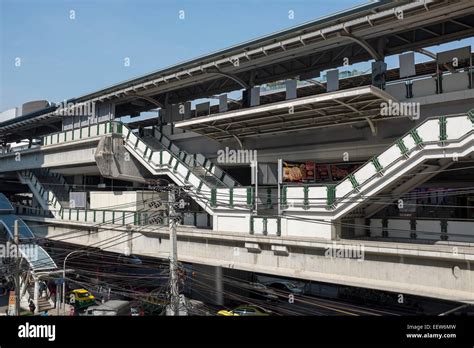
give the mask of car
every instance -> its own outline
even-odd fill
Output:
[[[222,316],[269,316],[273,313],[269,311],[258,306],[252,305],[242,305],[237,307],[232,310],[222,310],[218,311],[217,315]]]
[[[91,316],[93,315],[93,311],[97,308],[99,308],[99,305],[92,305],[88,307],[83,311],[79,312],[79,316]]]
[[[277,290],[282,291],[288,292],[296,295],[300,295],[304,294],[304,290],[293,283],[288,281],[277,281],[275,282],[267,283],[266,285],[270,288]]]
[[[274,289],[269,288],[265,285],[260,283],[249,283],[250,297],[256,299],[268,301],[275,301],[279,298],[277,294]]]
[[[131,313],[130,308],[131,310],[130,301],[116,300],[110,300],[94,308],[91,312],[91,316],[129,316]]]
[[[142,305],[140,302],[135,300],[130,302],[130,316],[143,316],[145,315],[143,306]]]
[[[96,300],[94,295],[91,294],[88,290],[84,289],[74,289],[67,294],[67,299],[69,304],[73,305],[77,308],[80,309],[88,307],[96,304]]]
[[[144,316],[144,310],[139,307],[131,307],[130,310],[130,315],[133,316]]]
[[[129,265],[142,265],[143,261],[137,256],[132,254],[128,255],[123,254],[118,256],[117,261],[122,264]]]

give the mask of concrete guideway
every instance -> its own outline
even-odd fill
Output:
[[[474,281],[471,268],[474,260],[473,243],[439,242],[435,244],[383,242],[379,241],[345,240],[330,241],[322,239],[295,237],[254,236],[228,232],[213,231],[181,226],[178,230],[179,261],[229,268],[296,278],[410,294],[469,303],[474,303]],[[83,246],[92,245],[100,240],[116,237],[125,232],[127,228],[119,226],[105,225],[95,230],[79,223],[70,224],[37,217],[24,217],[29,221],[34,221],[34,231],[54,240],[62,240],[67,234],[69,242]],[[147,226],[133,229],[129,238],[133,239],[132,254],[162,258],[167,259],[169,252],[169,233],[167,229],[156,226]],[[363,251],[360,257],[339,257],[333,250],[356,250]],[[128,240],[106,249],[113,252],[122,253],[128,246]]]
[[[219,231],[254,233],[254,221],[265,221],[268,234],[281,235],[301,235],[299,231],[305,231],[302,236],[332,239],[336,238],[338,225],[333,223],[364,203],[367,197],[373,197],[387,187],[400,180],[403,176],[429,160],[438,159],[453,161],[471,154],[474,150],[473,114],[453,115],[428,119],[397,140],[392,146],[368,162],[337,185],[316,186],[312,185],[305,185],[298,187],[283,186],[281,200],[283,217],[265,217],[253,216],[251,212],[254,202],[253,187],[214,187],[194,172],[192,167],[169,150],[165,148],[156,149],[149,146],[129,128],[119,122],[108,122],[103,125],[99,125],[91,132],[90,126],[72,131],[71,136],[48,136],[54,144],[44,146],[44,152],[51,146],[59,146],[55,141],[59,141],[65,147],[74,145],[74,132],[82,140],[86,140],[89,135],[95,140],[114,133],[123,138],[125,149],[145,168],[153,175],[168,175],[177,185],[191,185],[190,196],[209,214],[213,216],[213,229]],[[417,185],[427,178],[422,175],[415,177]],[[87,219],[87,212],[76,212],[84,215]],[[48,201],[56,202],[54,198],[49,197]],[[55,205],[54,210],[59,211]]]
[[[80,128],[56,133],[45,136],[41,138],[43,145],[32,148],[0,155],[0,172],[8,172],[26,170],[40,168],[53,168],[80,165],[96,164],[94,156],[97,144],[102,136],[110,133],[113,129],[110,122],[105,122],[100,124],[95,124]]]
[[[362,204],[369,197],[374,196],[385,187],[393,183],[418,166],[431,159],[449,159],[453,161],[471,154],[474,150],[473,118],[469,115],[454,115],[445,117],[434,118],[426,120],[397,141],[380,155],[375,157],[335,186],[323,186],[283,187],[282,198],[283,214],[317,220],[335,221]],[[164,162],[172,169],[169,174],[177,184],[191,184],[201,196],[193,196],[214,219],[214,229],[242,232],[253,223],[250,213],[241,212],[247,206],[252,206],[252,201],[247,200],[248,193],[245,188],[210,188],[192,174],[191,170],[165,152],[154,152],[133,133],[125,128],[126,148],[145,166],[155,175],[161,174]],[[288,235],[294,230],[313,230],[317,221],[304,222],[282,218],[276,218],[277,234],[281,234],[281,229],[285,230]],[[318,225],[319,231],[313,236],[334,239],[336,232],[331,224],[323,223]],[[421,175],[417,179],[418,184],[429,178]]]

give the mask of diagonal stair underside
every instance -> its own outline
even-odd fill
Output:
[[[287,197],[288,205],[284,210],[285,213],[296,212],[302,212],[315,218],[321,218],[334,220],[343,217],[355,209],[359,208],[369,200],[373,200],[376,196],[389,188],[393,188],[395,196],[405,193],[436,174],[437,170],[441,170],[448,167],[451,163],[471,155],[474,151],[474,121],[472,115],[454,115],[450,116],[428,119],[416,127],[379,155],[373,158],[360,168],[336,185],[320,186],[288,187],[284,196]],[[372,215],[378,210],[372,206],[367,212]],[[438,163],[431,168],[427,163]],[[418,175],[410,175],[418,171]]]

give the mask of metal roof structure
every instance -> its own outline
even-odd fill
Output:
[[[20,244],[19,248],[22,255],[28,263],[33,271],[37,271],[57,269],[58,268],[56,264],[49,254],[40,246],[36,244]]]
[[[160,103],[165,104],[165,92],[172,92],[168,97],[168,102],[172,103],[191,99],[269,82],[288,77],[294,77],[301,74],[318,75],[319,71],[341,65],[344,56],[352,63],[380,58],[386,55],[399,53],[408,50],[470,36],[474,33],[474,3],[470,1],[436,1],[432,0],[414,1],[393,1],[381,0],[362,5],[291,28],[163,69],[77,98],[78,101],[89,100],[102,101],[114,98],[133,99],[138,95],[151,96]],[[397,17],[402,12],[403,20]]]
[[[339,90],[344,90],[356,87],[370,86],[372,82],[372,75],[369,73],[339,79]],[[297,86],[297,94],[298,98],[312,96],[319,94],[326,93],[326,81],[315,83],[309,80],[306,84]],[[282,88],[260,92],[260,105],[265,105],[286,100],[286,90],[282,84]],[[436,73],[436,61],[432,60],[430,61],[422,62],[415,65],[416,74],[411,79],[432,76]],[[157,125],[157,117],[133,121],[127,123],[128,127],[134,129],[138,127],[147,127]],[[386,77],[388,84],[393,81],[400,81],[399,68],[387,70]],[[228,111],[233,111],[245,108],[242,104],[242,100],[236,100],[228,104]],[[210,108],[210,114],[215,114],[219,113],[219,105],[212,105]],[[460,69],[469,67],[468,62],[462,61],[458,67]],[[191,117],[194,118],[194,110],[191,110]],[[474,62],[474,53],[472,56]],[[442,70],[445,68],[441,66]]]
[[[240,138],[258,135],[269,134],[324,127],[339,124],[359,122],[364,120],[369,122],[380,117],[380,104],[394,99],[391,95],[373,86],[365,86],[321,94],[254,107],[194,118],[176,123],[176,127],[193,131],[217,140],[222,140],[236,135]]]
[[[183,102],[278,80],[297,77],[304,79],[318,76],[320,71],[342,65],[342,58],[348,58],[351,64],[372,59],[380,59],[385,56],[474,36],[474,2],[469,0],[441,1],[430,0],[416,1],[403,0],[399,1],[381,0],[359,6],[288,29],[175,65],[72,99],[67,102],[115,102],[116,116],[137,115],[141,112],[174,103]],[[0,124],[0,139],[5,139],[6,134],[12,135],[22,127],[29,129],[24,135],[36,134],[37,125],[59,122],[52,114],[56,107],[31,114]]]
[[[11,203],[10,202],[3,193],[0,192],[0,214],[10,214],[14,212],[14,209]]]
[[[14,222],[18,220],[20,246],[19,244],[19,250],[22,256],[29,264],[33,271],[36,271],[50,269],[55,269],[58,267],[48,253],[40,246],[31,242],[35,240],[35,235],[22,219],[13,214],[14,208],[4,194],[0,193],[0,223],[4,228],[10,240],[14,240]]]
[[[19,230],[19,237],[20,241],[23,240],[31,240],[35,238],[34,234],[21,218],[13,214],[2,214],[0,217],[0,222],[6,229],[12,241],[14,238],[14,224],[15,220],[18,220]]]

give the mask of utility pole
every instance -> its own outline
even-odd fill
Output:
[[[170,245],[170,281],[171,299],[170,303],[171,307],[171,312],[173,316],[179,316],[179,305],[180,301],[179,296],[178,280],[177,265],[178,260],[177,253],[177,245],[176,218],[177,218],[174,207],[175,201],[175,187],[171,184],[169,187],[168,195],[169,221]]]
[[[278,174],[277,195],[278,217],[280,217],[281,211],[281,186],[283,179],[283,172],[282,174],[283,168],[282,159],[278,159]]]
[[[21,293],[20,284],[20,266],[21,260],[19,246],[19,229],[18,220],[14,220],[14,242],[16,246],[16,258],[14,264],[14,276],[15,298],[15,316],[20,316],[20,291]]]
[[[89,251],[87,250],[75,250],[66,255],[66,256],[63,262],[62,282],[62,299],[63,315],[66,315],[66,309],[65,305],[66,305],[65,299],[66,293],[66,262],[69,256],[70,256],[76,253],[87,252]]]
[[[258,213],[258,164],[257,160],[253,160],[250,164],[251,168],[251,184],[255,184],[254,206],[255,210],[254,214],[257,215]]]

